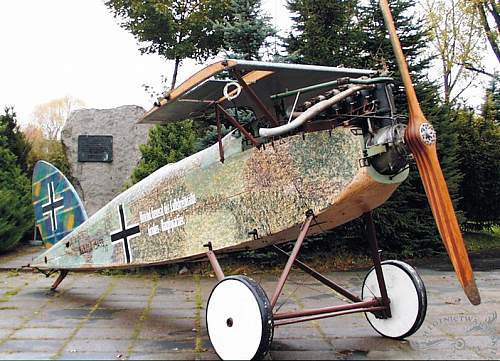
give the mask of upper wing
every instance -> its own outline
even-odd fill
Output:
[[[214,101],[224,106],[228,102],[223,95],[223,89],[227,83],[235,79],[234,72],[238,73],[257,95],[267,109],[272,110],[274,106],[271,95],[286,91],[335,80],[345,77],[357,78],[363,76],[375,75],[375,71],[368,70],[294,64],[262,62],[239,60],[225,60],[210,65],[196,73],[175,89],[171,91],[152,109],[138,122],[143,123],[164,123],[191,118],[196,118],[207,112],[212,112]],[[258,117],[264,115],[247,93],[243,91],[239,97],[234,100],[234,105],[253,108]],[[230,74],[226,80],[215,80],[213,77],[226,71]],[[307,95],[299,96],[299,102],[319,94],[319,92],[308,92]],[[291,97],[283,100],[286,106],[292,105],[296,97]]]

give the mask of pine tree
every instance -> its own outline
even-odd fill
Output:
[[[7,148],[15,155],[17,164],[20,166],[21,170],[27,174],[29,171],[28,158],[31,147],[24,135],[20,130],[16,118],[16,113],[12,107],[5,107],[5,115],[0,115],[0,136],[4,136],[7,142]]]
[[[31,187],[30,182],[17,163],[17,158],[10,149],[11,141],[4,136],[0,135],[0,234],[0,252],[4,252],[12,249],[22,240],[34,225],[34,217],[31,202]],[[0,125],[0,134],[7,132],[5,125]]]
[[[422,55],[427,43],[426,30],[422,19],[415,19],[415,2],[406,0],[389,0],[390,6],[401,43],[423,111],[434,126],[438,134],[438,153],[452,199],[457,203],[459,196],[459,187],[462,177],[458,163],[458,134],[454,110],[440,103],[437,85],[429,82],[425,77],[430,65],[430,60]],[[410,168],[410,176],[398,189],[388,202],[375,212],[381,237],[389,249],[400,249],[404,254],[410,255],[443,249],[427,199],[416,167],[413,163]],[[387,30],[377,0],[370,0],[369,4],[361,7],[360,23],[367,38],[364,49],[363,66],[390,72],[395,79],[394,95],[398,114],[407,114],[407,100],[390,41],[387,36]]]
[[[192,154],[196,151],[196,134],[192,120],[186,120],[179,122],[169,123],[165,125],[158,125],[150,129],[147,143],[140,146],[142,157],[137,167],[133,171],[131,178],[132,183],[136,183],[160,168],[169,163],[176,162]]]
[[[493,81],[487,90],[482,115],[477,117],[472,111],[461,111],[459,115],[459,140],[461,145],[459,153],[461,169],[464,175],[461,184],[461,191],[460,208],[464,211],[468,221],[467,225],[469,229],[478,230],[500,224],[500,125],[499,120],[500,100],[497,82]]]
[[[288,0],[288,8],[292,14],[293,30],[287,40],[287,48],[289,60],[298,63],[305,63],[332,66],[360,67],[361,39],[360,29],[357,23],[358,9],[357,0],[340,0],[336,1],[324,0]]]
[[[376,69],[392,75],[395,79],[394,95],[398,114],[407,115],[407,102],[390,41],[387,36],[387,30],[379,6],[378,0],[370,0],[366,3],[345,0],[336,1],[288,0],[289,8],[293,12],[294,34],[288,38],[288,48],[291,60],[324,65],[358,67]],[[425,76],[429,66],[429,60],[422,55],[428,40],[422,19],[414,19],[415,11],[415,3],[408,0],[389,0],[390,5],[403,48],[422,107],[438,132],[439,140],[438,149],[445,174],[453,198],[457,199],[461,174],[458,168],[457,149],[457,136],[451,110],[443,107],[439,102],[438,87],[427,81]],[[383,248],[409,256],[434,250],[443,250],[431,211],[415,165],[411,164],[409,177],[386,203],[374,212],[378,232]],[[339,242],[341,238],[354,236],[361,233],[363,226],[359,219],[335,230],[327,236],[328,242],[335,241]],[[353,245],[358,242],[349,242]]]
[[[232,0],[229,15],[227,20],[217,22],[214,26],[214,30],[223,33],[223,44],[222,48],[227,51],[230,58],[235,58],[249,60],[259,60],[261,57],[260,50],[269,46],[267,39],[276,34],[276,30],[270,25],[270,17],[263,14],[261,7],[261,0]]]
[[[489,86],[486,90],[485,101],[482,107],[482,115],[486,121],[494,122],[496,125],[500,125],[500,78],[497,72],[494,79],[490,82]]]
[[[420,101],[425,109],[427,100],[435,102],[437,87],[426,81],[426,73],[430,66],[430,59],[423,56],[428,40],[424,23],[422,19],[415,19],[415,2],[406,0],[388,0],[401,44]],[[383,17],[380,9],[378,0],[370,0],[368,4],[360,7],[360,26],[363,33],[363,49],[360,53],[362,68],[374,69],[389,72],[396,80],[394,93],[399,113],[406,113],[407,102],[398,68]]]

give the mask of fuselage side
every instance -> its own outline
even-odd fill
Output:
[[[74,231],[35,260],[31,266],[43,268],[66,269],[92,269],[141,266],[174,262],[178,260],[198,258],[206,252],[205,244],[211,242],[216,251],[228,251],[259,247],[288,240],[295,236],[294,231],[303,220],[306,211],[311,208],[324,223],[322,229],[332,228],[359,216],[361,212],[379,207],[406,177],[407,171],[394,178],[380,175],[371,167],[362,167],[360,163],[364,149],[363,136],[354,134],[350,128],[337,127],[332,132],[324,131],[290,136],[257,148],[244,149],[243,140],[239,133],[232,132],[223,139],[225,161],[221,164],[217,144],[176,163],[167,165],[119,195]],[[310,232],[319,232],[313,228]]]

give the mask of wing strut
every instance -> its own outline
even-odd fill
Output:
[[[252,99],[257,106],[265,115],[271,123],[274,126],[278,126],[278,122],[277,121],[269,111],[262,101],[260,99],[256,94],[250,87],[248,83],[244,80],[240,73],[236,69],[232,68],[231,71],[238,81],[238,82]]]
[[[216,106],[220,113],[221,114],[225,116],[243,135],[256,147],[258,146],[258,143],[256,139],[232,116],[223,108],[218,104]]]

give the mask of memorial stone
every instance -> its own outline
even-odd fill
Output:
[[[65,125],[62,132],[62,139],[71,168],[72,176],[77,180],[74,185],[81,197],[89,216],[93,214],[112,199],[124,189],[125,184],[129,179],[133,169],[138,163],[140,159],[139,145],[147,142],[150,125],[136,123],[146,111],[138,106],[122,106],[114,109],[83,109],[72,112]]]

